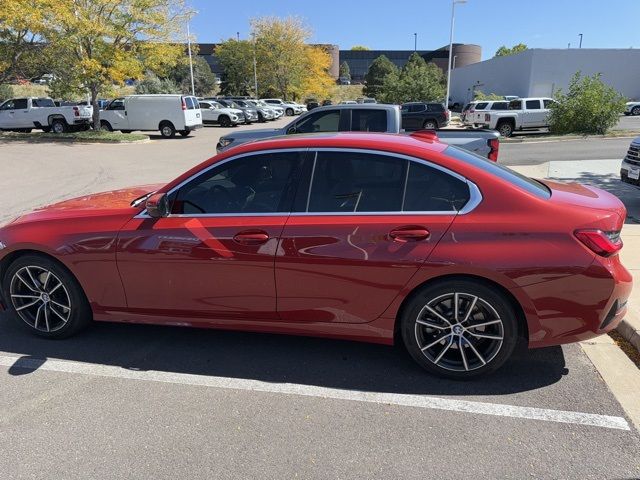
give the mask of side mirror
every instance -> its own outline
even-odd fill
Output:
[[[295,125],[290,127],[287,130],[287,134],[295,134],[296,132],[296,127]]]
[[[146,201],[145,206],[147,212],[150,217],[154,218],[160,218],[168,216],[169,212],[169,208],[168,199],[166,193],[155,193],[150,196]]]

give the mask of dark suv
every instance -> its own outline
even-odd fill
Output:
[[[441,128],[448,125],[450,116],[448,111],[443,104],[432,102],[413,102],[403,104],[401,108],[402,124],[402,128],[406,130],[435,129]]]

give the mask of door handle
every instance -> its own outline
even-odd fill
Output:
[[[245,245],[260,245],[265,243],[269,240],[269,236],[266,232],[259,230],[252,230],[250,231],[246,231],[240,232],[233,237],[234,241],[240,244]]]
[[[419,226],[405,226],[403,227],[399,227],[394,229],[389,232],[389,237],[394,240],[399,242],[416,241],[424,240],[429,239],[430,233],[425,227]]]

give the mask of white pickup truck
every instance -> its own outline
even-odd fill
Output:
[[[549,107],[555,101],[550,98],[520,98],[510,101],[507,110],[499,111],[488,111],[474,120],[475,126],[496,130],[504,137],[508,137],[512,135],[514,131],[519,131],[533,129],[547,128],[549,125],[548,119],[550,110]]]
[[[27,98],[15,98],[7,100],[0,105],[0,130],[6,130],[28,132],[35,128],[41,129],[46,132],[62,133],[74,129],[89,129],[92,118],[93,108],[85,105],[63,106],[57,107],[52,99],[29,97]]]

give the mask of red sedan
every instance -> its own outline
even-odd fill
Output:
[[[68,337],[94,320],[193,326],[331,337],[389,344],[402,341],[415,360],[432,373],[455,378],[466,378],[493,371],[507,360],[520,336],[533,348],[583,340],[613,330],[624,315],[633,280],[616,255],[622,246],[619,234],[627,212],[617,198],[593,187],[533,180],[467,152],[440,143],[428,134],[402,135],[343,133],[279,138],[242,145],[206,161],[165,186],[139,187],[64,201],[25,215],[0,229],[0,264],[4,305],[32,332],[47,337]]]

